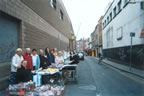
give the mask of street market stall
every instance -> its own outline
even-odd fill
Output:
[[[76,64],[69,64],[70,60],[69,62],[65,62],[64,64],[53,64],[46,69],[41,69],[41,68],[37,70],[32,71],[33,76],[33,80],[30,82],[23,83],[17,84],[10,86],[9,87],[7,91],[8,96],[64,96],[65,90],[65,81],[73,80],[76,81],[76,70],[78,65]]]

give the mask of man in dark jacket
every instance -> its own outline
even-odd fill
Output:
[[[21,82],[27,82],[31,80],[32,78],[31,74],[31,70],[26,69],[27,63],[27,61],[25,60],[23,60],[21,66],[22,67],[18,69],[16,75],[16,82],[17,84]]]

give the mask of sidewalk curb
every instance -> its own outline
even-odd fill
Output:
[[[115,66],[111,64],[107,63],[104,61],[101,62],[104,64],[110,66],[119,70],[125,72],[135,75],[139,77],[144,78],[144,76],[138,74],[129,70],[126,70]],[[95,59],[98,60],[98,58]],[[113,63],[115,63],[114,61]],[[112,62],[112,61],[111,60],[111,62]],[[119,63],[119,65],[120,65],[120,64]]]

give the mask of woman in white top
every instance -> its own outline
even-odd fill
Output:
[[[64,64],[64,59],[62,55],[62,52],[60,51],[59,50],[58,54],[55,59],[56,64]]]

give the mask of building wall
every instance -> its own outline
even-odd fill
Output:
[[[99,46],[99,25],[97,24],[94,31],[91,35],[92,39],[92,44],[93,48],[95,48]]]
[[[83,39],[81,39],[77,41],[77,51],[79,52],[83,52],[83,46],[84,48],[83,43]]]
[[[102,24],[103,16],[99,19],[98,23],[99,27],[99,46],[102,46]]]
[[[51,25],[46,21],[38,15],[31,9],[28,7],[23,3],[19,0],[8,0],[10,1],[5,0],[1,0],[0,3],[1,7],[0,5],[0,10],[20,20],[23,22],[25,22],[31,25],[36,27],[41,30],[47,33],[51,36],[56,37],[54,38],[58,38],[58,34],[61,34],[62,41],[68,44],[69,43],[69,39],[66,37],[53,26]],[[24,29],[22,29],[22,31],[25,30],[25,26],[22,25]]]
[[[56,9],[54,9],[51,5],[51,1],[53,0],[22,0],[22,2],[32,9],[32,10],[45,20],[51,25],[55,27],[58,31],[68,38],[71,38],[71,34],[73,30],[72,27],[70,19],[63,4],[61,0],[56,0]],[[63,17],[65,18],[62,20],[60,18],[60,11],[61,9],[64,15]]]
[[[129,67],[130,57],[130,43],[131,39],[130,36],[130,32],[135,32],[135,37],[133,37],[133,42],[132,61],[132,66],[136,68],[143,69],[144,69],[144,59],[143,61],[144,47],[143,49],[144,39],[142,38],[140,38],[142,30],[144,27],[144,10],[141,9],[141,4],[139,3],[132,4],[128,3],[124,4],[126,3],[123,2],[127,0],[121,0],[121,10],[119,12],[118,9],[118,3],[120,0],[114,0],[109,7],[104,16],[103,21],[103,42],[104,56],[108,58],[112,59],[119,62],[119,61],[123,63],[121,64],[128,65]],[[107,20],[110,15],[111,11],[112,13],[112,20]],[[117,13],[115,17],[114,14],[114,10],[115,6],[117,8],[116,13]],[[106,24],[105,22],[106,20]]]
[[[61,46],[61,50],[67,50],[67,48],[69,45],[69,38],[71,34],[72,30],[71,22],[69,21],[67,13],[65,13],[65,11],[64,7],[62,7],[64,11],[64,21],[61,20],[61,24],[59,19],[59,23],[57,23],[57,18],[60,19],[58,16],[55,17],[56,14],[53,14],[54,9],[47,13],[49,14],[46,15],[51,15],[49,16],[54,18],[51,20],[55,20],[53,23],[53,25],[51,21],[49,21],[38,13],[29,7],[21,0],[0,0],[0,12],[18,20],[20,29],[19,28],[18,34],[19,38],[18,39],[18,47],[20,47],[23,49],[27,47],[39,49],[42,48],[50,47],[51,48],[58,47],[58,36],[61,35],[61,41],[60,39]],[[0,84],[4,84],[0,86],[0,89],[6,87],[7,87],[8,83],[8,80],[10,72],[10,61],[12,60],[10,60],[7,62],[0,63],[0,69],[3,69],[1,70],[0,71]],[[51,7],[48,7],[48,11],[49,9]],[[43,10],[43,12],[45,11],[47,10]],[[65,27],[63,26],[68,25]],[[57,5],[60,6],[60,4]],[[14,54],[15,53],[11,54],[14,55]],[[50,0],[45,0],[48,1]],[[40,1],[42,0],[38,0]],[[62,4],[61,6],[63,6]],[[10,39],[9,37],[8,39]],[[61,29],[63,30],[60,30]]]
[[[106,24],[106,27],[103,26],[103,48],[105,49],[119,47],[125,46],[129,46],[130,44],[130,32],[135,32],[136,34],[136,35],[133,39],[133,45],[137,45],[142,44],[144,43],[144,39],[140,38],[140,35],[142,30],[144,26],[144,12],[141,8],[140,3],[132,4],[126,4],[128,5],[124,6],[124,0],[122,0],[122,5],[121,10],[118,14],[118,11],[117,14],[114,18],[114,15],[112,21]],[[113,12],[114,7],[117,6],[117,5],[120,0],[114,0],[114,1],[108,11],[105,15],[103,19],[103,24],[105,20],[107,20],[108,15],[109,17],[110,12]],[[121,38],[119,41],[118,38]]]

